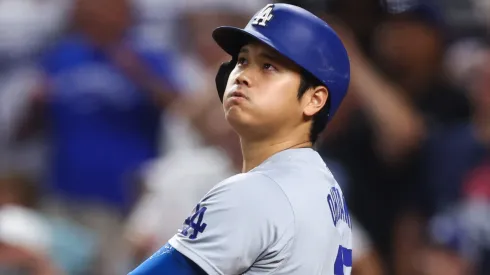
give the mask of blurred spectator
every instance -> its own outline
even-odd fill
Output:
[[[56,275],[60,274],[73,275],[87,274],[91,272],[90,266],[93,262],[94,237],[84,229],[65,220],[49,216],[39,211],[40,199],[37,184],[21,174],[10,174],[0,174],[0,273],[7,275],[21,274],[32,275]]]
[[[379,254],[374,245],[371,239],[361,224],[360,225],[355,216],[351,216],[353,225],[352,229],[353,243],[353,254],[352,275],[381,275],[385,274],[386,270],[385,266],[383,264]]]
[[[479,20],[487,27],[487,31],[490,27],[490,2],[489,2],[485,0],[469,0],[473,3],[474,13]]]
[[[385,15],[383,8],[383,3],[386,0],[327,0],[327,12],[330,14],[334,14],[338,18],[352,31],[358,42],[362,50],[368,50],[370,47],[370,41],[372,33],[376,27],[383,19]]]
[[[130,209],[137,196],[137,175],[141,166],[158,155],[161,111],[178,96],[171,65],[166,57],[168,53],[145,51],[134,45],[132,38],[128,33],[132,23],[131,8],[128,2],[123,0],[77,0],[75,9],[72,30],[49,50],[42,59],[41,65],[44,76],[43,85],[38,88],[32,100],[31,113],[26,116],[26,122],[19,131],[19,139],[27,136],[43,126],[49,138],[48,191],[50,195],[47,206],[50,211],[71,218],[96,231],[101,241],[100,269],[97,274],[120,274],[126,271],[124,265],[125,243],[121,241],[121,226],[124,216]]]
[[[45,169],[45,161],[46,153],[44,141],[42,135],[34,135],[20,142],[15,140],[15,132],[21,122],[29,104],[30,96],[38,83],[39,75],[33,64],[28,63],[24,66],[15,67],[10,70],[0,72],[0,172],[6,172],[13,169],[17,170],[21,170],[34,176],[42,177]]]
[[[173,51],[177,51],[179,47],[177,43],[175,43],[177,34],[179,30],[176,18],[178,17],[180,7],[183,1],[161,0],[130,0],[132,4],[133,10],[134,23],[131,31],[138,46],[145,49],[155,51],[165,51],[169,50]]]
[[[392,9],[395,13],[391,14],[385,22],[380,25],[374,34],[373,43],[374,59],[388,76],[401,86],[401,90],[404,94],[422,113],[430,126],[434,126],[439,122],[447,123],[467,117],[469,113],[467,100],[462,92],[452,87],[444,74],[442,63],[446,45],[446,26],[441,13],[436,5],[429,1],[413,7],[396,7],[395,3]]]
[[[13,207],[9,206],[0,208],[0,273],[6,275],[55,275],[62,274],[54,265],[53,261],[46,255],[48,249],[43,242],[49,235],[46,222],[35,213],[18,207]]]
[[[39,137],[29,139],[21,143],[13,143],[12,137],[21,115],[25,111],[30,91],[36,83],[37,75],[35,68],[35,58],[43,52],[50,43],[56,39],[65,28],[72,0],[47,0],[43,1],[31,0],[2,0],[0,4],[0,170],[19,169],[40,176],[44,170],[43,161],[44,153],[42,141]]]
[[[0,177],[0,268],[1,274],[11,275],[18,274],[34,274],[39,275],[58,274],[53,262],[49,257],[50,235],[48,223],[33,209],[37,204],[38,200],[35,187],[30,181],[26,180],[21,176],[2,174]]]
[[[354,34],[349,28],[333,21],[348,49],[352,63],[351,89],[345,105],[330,126],[333,131],[327,131],[326,139],[320,150],[325,157],[339,161],[348,174],[350,208],[365,228],[386,264],[389,274],[414,274],[413,257],[422,249],[424,218],[429,210],[427,193],[420,179],[421,173],[420,168],[421,150],[429,129],[468,117],[469,110],[465,96],[447,84],[441,69],[445,44],[442,32],[443,23],[433,7],[426,5],[387,9],[396,12],[388,14],[385,20],[374,30],[372,44],[373,55],[371,59],[364,55]]]
[[[490,270],[490,222],[490,108],[490,46],[483,44],[462,42],[454,46],[450,57],[453,61],[451,65],[459,65],[466,69],[456,79],[460,80],[459,84],[468,87],[473,110],[473,115],[469,121],[455,124],[434,134],[428,146],[427,157],[427,173],[434,205],[435,214],[431,223],[431,235],[433,243],[445,247],[447,253],[453,253],[463,259],[459,261],[466,261],[474,265],[476,273],[463,272],[459,274],[489,274]],[[456,58],[456,55],[465,56],[465,59]]]
[[[478,0],[432,0],[437,2],[442,7],[442,11],[447,27],[446,35],[453,41],[457,40],[463,37],[477,35],[481,35],[485,33],[484,24],[477,14],[482,11],[479,7],[475,7],[475,2],[489,2],[485,0],[482,1]]]

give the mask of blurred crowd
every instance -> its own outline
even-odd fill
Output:
[[[220,25],[244,26],[252,15],[270,0],[0,0],[0,275],[108,275],[125,274],[167,241],[177,231],[196,203],[214,184],[241,171],[240,141],[225,120],[215,87],[214,77],[220,64],[230,58],[212,41],[211,30]],[[354,275],[489,275],[490,269],[490,1],[481,0],[292,0],[286,2],[304,7],[328,22],[340,35],[350,55],[352,74],[348,96],[316,147],[342,186],[354,219]]]

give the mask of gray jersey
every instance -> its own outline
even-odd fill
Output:
[[[274,155],[253,170],[229,178],[218,184],[201,200],[185,223],[183,229],[170,240],[170,244],[209,274],[221,274],[228,275],[243,274],[256,275],[260,274],[317,275],[323,274],[336,275],[347,275],[351,273],[352,257],[351,221],[341,189],[317,152],[311,149],[302,148],[285,150]]]

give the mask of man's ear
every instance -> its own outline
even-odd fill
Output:
[[[304,105],[303,112],[305,116],[313,117],[317,113],[326,105],[329,95],[328,89],[324,86],[318,86],[309,90],[303,95]]]

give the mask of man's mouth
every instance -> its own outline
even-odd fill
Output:
[[[239,91],[233,91],[235,92],[231,92],[228,96],[228,98],[241,98],[248,99],[248,97],[243,93]]]

